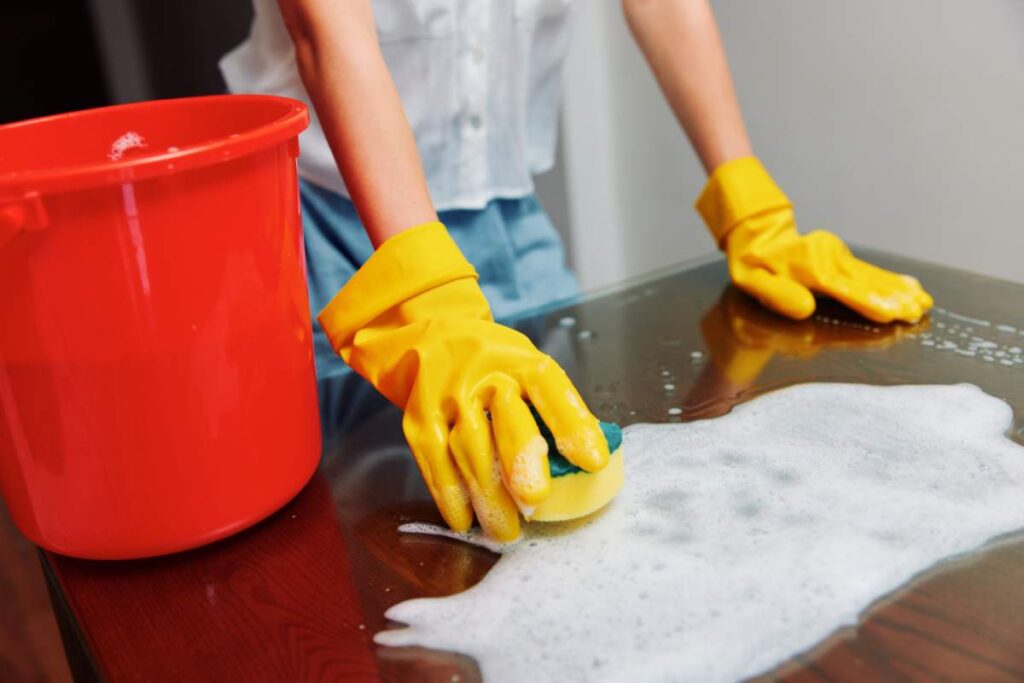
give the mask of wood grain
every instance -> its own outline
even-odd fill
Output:
[[[191,680],[376,680],[377,669],[362,608],[350,574],[347,552],[325,481],[318,475],[297,499],[271,519],[253,529],[213,546],[169,557],[135,562],[93,562],[50,556],[61,593],[75,615],[87,648],[104,678],[111,680],[174,681]],[[93,621],[82,615],[109,615]]]
[[[18,534],[5,509],[0,506],[0,595],[3,599],[3,605],[0,609],[0,681],[11,681],[63,683],[72,679],[64,657],[57,625],[49,602],[36,547]]]
[[[46,556],[56,590],[96,671],[106,680],[313,680],[468,681],[480,678],[473,661],[450,653],[377,649],[370,635],[388,625],[384,611],[407,598],[452,594],[477,583],[497,559],[486,551],[444,539],[398,534],[402,521],[439,521],[402,440],[399,414],[356,377],[321,385],[325,448],[321,468],[312,483],[287,507],[257,527],[213,546],[177,556],[141,562],[101,563]],[[806,381],[846,381],[884,384],[972,382],[1011,403],[1018,417],[1024,412],[1024,367],[1008,368],[923,347],[916,337],[938,318],[915,327],[871,327],[839,308],[823,303],[823,319],[796,324],[766,313],[730,288],[721,262],[666,273],[562,310],[522,321],[519,326],[564,365],[596,414],[621,423],[701,419],[722,414],[738,403],[775,388]],[[765,677],[790,681],[995,681],[1024,679],[1024,542],[1009,540],[978,555],[945,565],[868,609],[857,628],[847,629]],[[1024,328],[1024,287],[875,254],[882,264],[918,274],[946,309]],[[738,353],[756,369],[752,376],[737,378],[734,361]],[[558,324],[564,315],[575,319],[575,328]]]

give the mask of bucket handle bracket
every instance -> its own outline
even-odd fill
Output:
[[[34,231],[46,228],[49,224],[49,217],[39,192],[34,191],[24,192],[21,196],[7,197],[0,197],[0,246],[4,245],[18,233],[22,231]]]

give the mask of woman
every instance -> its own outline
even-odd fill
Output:
[[[468,529],[475,514],[488,533],[502,540],[516,537],[519,527],[517,508],[525,511],[548,495],[547,449],[530,412],[531,404],[551,428],[565,457],[587,470],[601,469],[609,458],[598,425],[561,369],[519,334],[492,321],[576,294],[577,282],[565,266],[562,243],[533,194],[532,176],[553,163],[561,69],[572,14],[569,0],[281,0],[254,0],[256,14],[250,38],[221,62],[232,91],[285,94],[311,103],[317,117],[303,138],[300,173],[311,304],[327,334],[317,333],[317,359],[322,375],[335,352],[405,411],[404,429],[425,480],[447,522],[455,529]],[[708,0],[623,0],[624,13],[669,102],[710,177],[696,205],[727,257],[734,283],[776,311],[800,319],[812,314],[815,291],[831,295],[875,321],[917,320],[932,302],[914,278],[888,273],[855,259],[831,233],[797,234],[789,202],[752,154]]]

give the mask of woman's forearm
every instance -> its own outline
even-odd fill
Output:
[[[277,0],[293,41],[300,75],[314,107],[341,174],[367,232],[375,246],[407,228],[436,219],[426,180],[410,126],[380,50],[370,0]]]
[[[623,9],[630,28],[672,109],[691,142],[705,169],[709,173],[724,162],[752,154],[718,29],[708,0],[622,0]]]

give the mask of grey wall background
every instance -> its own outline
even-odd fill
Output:
[[[794,202],[801,229],[828,228],[852,243],[879,248],[1024,283],[1024,2],[1017,0],[716,0],[715,7],[755,150]],[[691,207],[705,177],[625,27],[618,1],[579,1],[577,29],[566,73],[564,195],[549,191],[550,179],[542,180],[542,195],[556,214],[568,212],[573,258],[586,286],[597,286],[710,252],[712,245]]]

